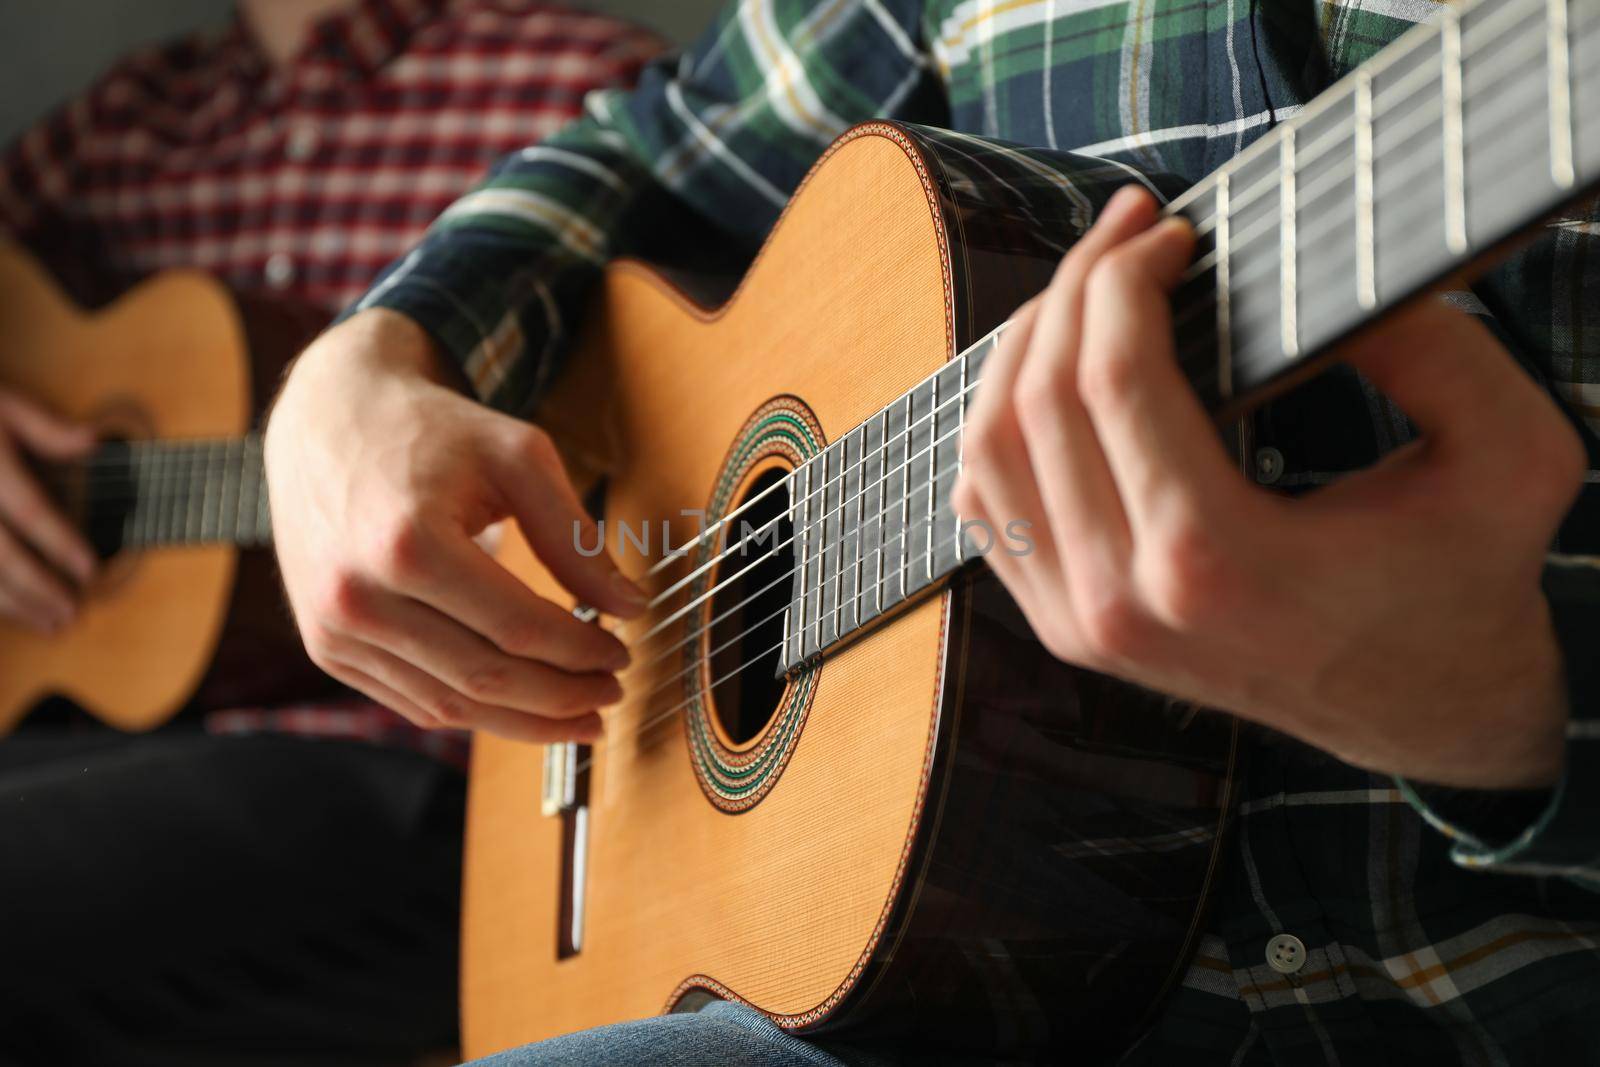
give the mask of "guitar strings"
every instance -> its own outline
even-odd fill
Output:
[[[845,520],[844,503],[842,499],[839,508],[826,510],[818,519],[792,532],[790,537],[778,543],[763,556],[758,557],[741,570],[725,579],[721,579],[690,602],[679,607],[674,613],[628,643],[628,648],[642,650],[646,644],[671,624],[755,567],[772,559],[785,547],[797,541],[809,540],[806,534],[829,521],[828,512],[837,512],[840,526]],[[790,582],[794,576],[792,572],[774,580],[703,625],[714,626],[727,618],[753,600],[781,584]],[[902,479],[902,495],[880,511],[874,513],[869,519],[877,522],[881,533],[884,518],[897,509],[903,511],[914,495],[908,478]],[[908,458],[900,470],[909,477],[910,462],[924,455],[931,455],[938,446],[954,438],[962,432],[963,427],[958,426]],[[860,491],[851,495],[857,502],[858,528],[864,528],[869,521],[861,505],[864,500],[868,486],[864,484]],[[927,489],[930,499],[939,479],[960,468],[960,458],[955,466],[932,471]],[[640,666],[651,666],[682,648],[686,642],[681,641]],[[883,476],[870,483],[870,486],[887,488],[890,472],[886,469]],[[885,547],[898,538],[883,542]],[[767,527],[782,520],[773,520]],[[771,621],[771,615],[761,622]],[[819,595],[822,591],[820,584],[817,589]],[[820,552],[818,558],[819,566],[822,558]],[[809,588],[804,595],[811,595]],[[862,543],[858,536],[856,544]],[[822,537],[827,537],[825,528]],[[919,489],[915,495],[922,495]],[[880,550],[880,556],[887,553]]]
[[[864,470],[870,458],[864,455],[853,464],[848,464],[830,480],[824,473],[821,485],[797,500],[792,500],[788,512],[768,521],[750,532],[738,543],[706,561],[699,567],[654,597],[646,607],[655,607],[680,588],[724,558],[739,551],[751,540],[760,541],[762,532],[779,523],[801,505],[805,506],[809,514],[810,500],[819,495],[825,495],[830,486],[842,486],[852,472]],[[948,406],[962,403],[977,386],[977,381],[972,381],[956,394],[942,400],[927,413],[907,422],[904,427],[892,435],[886,437],[871,452],[883,455],[886,469],[891,442],[907,439],[907,450],[911,439],[926,423],[935,422]],[[720,528],[755,502],[766,496],[781,485],[788,485],[795,475],[825,453],[818,453],[793,471],[713,525],[712,530]],[[673,551],[645,572],[644,577],[654,576],[667,564],[687,556],[690,548],[698,545],[705,540],[705,534],[701,534]],[[857,426],[863,430],[875,420],[887,417],[888,410],[907,396],[903,395]],[[927,453],[928,447],[904,456],[900,461],[903,468],[909,468],[910,462]],[[979,346],[975,344],[963,352],[957,359],[970,359]],[[941,366],[939,374],[953,365],[953,360]],[[999,332],[999,326],[989,336]],[[849,439],[847,434],[838,441]],[[923,384],[933,379],[931,375]]]
[[[786,639],[744,661],[721,676],[692,692],[681,702],[623,733],[613,734],[608,733],[605,739],[609,742],[640,736],[676,715],[681,710],[714,690],[719,686],[783,648],[790,639]],[[708,661],[710,657],[701,657],[694,663],[664,680],[643,695],[641,700],[648,701],[664,689],[676,683],[685,675],[700,670]],[[963,536],[964,531],[946,536],[934,543],[935,550],[941,549]],[[730,640],[740,640],[762,624],[758,623]],[[579,773],[592,765],[592,757],[576,766]],[[696,631],[694,640],[707,631],[705,626]],[[888,545],[904,536],[907,531],[884,543]],[[718,650],[728,647],[726,641]],[[771,621],[775,614],[763,621]]]
[[[1008,320],[998,325],[920,381],[910,389],[891,400],[859,425],[865,426],[873,420],[884,416],[900,401],[929,383],[956,360],[967,358],[985,344],[991,341],[1010,324]],[[786,486],[796,472],[792,471],[781,479],[712,524],[694,538],[679,548],[678,555],[682,555],[714,534],[724,525],[740,515],[781,486]],[[644,573],[643,578],[652,576],[671,563],[678,556],[668,555]],[[904,433],[911,433],[911,428],[907,427]]]

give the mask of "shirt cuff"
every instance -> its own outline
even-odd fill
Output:
[[[1600,889],[1600,559],[1552,556],[1546,567],[1543,584],[1557,638],[1562,650],[1569,704],[1565,772],[1553,789],[1534,791],[1492,791],[1445,789],[1396,780],[1399,790],[1429,824],[1452,841],[1451,858],[1463,867],[1511,873],[1568,877]]]

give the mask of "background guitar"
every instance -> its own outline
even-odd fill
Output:
[[[84,464],[36,468],[45,484],[106,561],[73,625],[49,638],[0,620],[0,734],[11,728],[43,697],[62,694],[111,725],[127,730],[150,730],[183,707],[304,697],[334,686],[308,662],[284,610],[268,545],[270,536],[258,437],[250,431],[264,397],[269,397],[284,363],[321,326],[320,313],[238,298],[202,272],[164,272],[93,314],[74,306],[37,263],[16,247],[0,245],[0,383],[99,429],[103,443]]]

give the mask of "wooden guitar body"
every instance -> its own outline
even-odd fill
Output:
[[[463,1000],[465,1050],[473,1056],[584,1027],[692,1007],[709,995],[749,1002],[789,1029],[952,1049],[1115,1049],[1131,1038],[1187,959],[1227,809],[1233,750],[1232,725],[1059,663],[1036,643],[1010,598],[982,568],[972,568],[811,666],[770,683],[769,722],[741,738],[716,700],[693,699],[713,672],[705,635],[674,656],[691,614],[635,649],[623,703],[607,712],[607,737],[578,763],[582,818],[541,812],[547,750],[479,735],[474,752],[465,891]],[[710,311],[638,263],[611,267],[581,352],[540,413],[582,479],[602,478],[610,549],[617,526],[670,521],[675,546],[698,531],[684,509],[724,511],[809,450],[858,424],[992,327],[1046,282],[1060,252],[1042,238],[1064,208],[950,182],[936,148],[910,129],[877,123],[848,135],[814,169],[733,298]],[[513,536],[501,559],[545,596],[570,603]],[[647,555],[628,542],[617,555],[624,570],[641,577],[662,554],[658,538]],[[644,581],[658,592],[690,571],[684,560]],[[680,596],[642,625],[658,622],[684,603]]]
[[[127,437],[230,437],[244,433],[251,413],[249,354],[241,320],[220,284],[200,273],[165,273],[96,315],[76,309],[35,264],[9,248],[0,259],[0,385],[29,395],[60,414],[97,425],[105,434]],[[47,637],[0,619],[0,733],[10,728],[39,698],[54,693],[65,695],[123,729],[145,730],[164,720],[196,689],[215,651],[232,591],[238,552],[228,545],[209,545],[178,552],[153,552],[112,560],[86,598],[77,621],[63,633]]]
[[[104,439],[146,443],[233,440],[246,433],[286,361],[321,323],[322,314],[308,308],[237,298],[210,276],[197,271],[163,271],[103,309],[89,313],[75,306],[36,262],[20,249],[0,244],[0,384],[61,414],[96,426]],[[191,701],[205,706],[311,696],[332,684],[309,664],[283,608],[270,548],[243,548],[213,536],[204,542],[113,552],[84,598],[76,622],[59,634],[45,636],[0,619],[0,735],[10,730],[43,696],[63,695],[110,725],[126,730],[151,730]],[[123,488],[157,498],[173,496],[180,480],[196,476],[191,463]]]

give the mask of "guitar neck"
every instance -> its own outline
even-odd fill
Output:
[[[1316,367],[1331,346],[1443,279],[1485,264],[1495,252],[1600,182],[1600,0],[1480,0],[1451,8],[1413,30],[1167,207],[1194,224],[1198,257],[1173,298],[1178,360],[1207,409],[1225,422]],[[1004,325],[797,468],[789,477],[795,564],[781,667],[789,671],[911,600],[971,559],[996,551],[1025,551],[1028,531],[959,527],[948,498],[961,467],[961,436],[973,389]]]
[[[47,479],[100,551],[223,542],[245,547],[269,545],[271,534],[259,435],[225,439],[115,441],[103,445],[81,466],[55,472]]]

